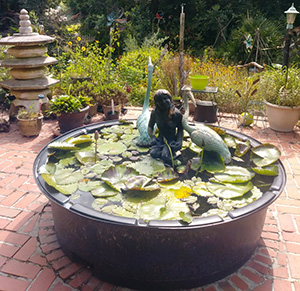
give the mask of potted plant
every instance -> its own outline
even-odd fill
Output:
[[[42,126],[43,115],[42,114],[37,112],[31,107],[27,109],[23,107],[21,108],[20,108],[17,114],[17,118],[18,126],[20,131],[23,136],[36,136],[40,133]]]
[[[83,125],[84,121],[88,114],[90,102],[90,98],[85,96],[75,96],[70,94],[68,95],[61,95],[54,98],[50,100],[50,103],[48,113],[57,115],[58,123],[60,128],[60,132],[62,133],[81,126]]]
[[[265,100],[266,112],[271,129],[283,132],[291,132],[299,119],[300,115],[300,70],[294,66],[288,69],[279,68],[268,68],[261,74],[259,90],[262,98]]]
[[[128,100],[127,91],[120,87],[120,88],[116,86],[110,86],[110,88],[108,87],[102,89],[104,90],[100,90],[99,95],[98,101],[101,106],[106,119],[107,119],[111,118],[109,116],[108,118],[109,112],[112,112],[112,102],[114,105],[114,111],[118,112],[119,113],[124,107]]]

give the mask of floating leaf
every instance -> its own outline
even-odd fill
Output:
[[[209,151],[204,151],[202,164],[201,167],[201,171],[202,171],[206,170],[207,172],[212,173],[223,172],[225,168],[225,165],[223,160],[219,154],[215,152]]]
[[[179,214],[182,220],[187,223],[189,224],[190,223],[193,221],[193,218],[191,214],[190,213],[182,212],[182,210]]]
[[[253,186],[252,182],[237,184],[223,183],[225,184],[212,183],[208,182],[210,183],[207,183],[207,188],[210,192],[219,197],[226,199],[238,197],[242,196],[253,188]]]
[[[91,193],[93,196],[100,197],[109,197],[114,196],[118,194],[118,191],[117,191],[108,185],[107,184],[107,183],[100,181],[97,187],[93,189],[91,189]]]
[[[139,218],[141,218],[147,221],[151,220],[160,219],[161,215],[161,214],[165,208],[166,202],[166,197],[160,196],[156,196],[156,197],[148,201],[142,202],[139,206],[137,213]]]
[[[48,145],[48,148],[53,149],[68,150],[72,150],[77,149],[76,145],[74,144],[72,144],[67,142],[63,142],[55,141],[57,142],[53,142]]]
[[[212,179],[209,181],[220,183],[242,183],[250,181],[254,176],[254,173],[251,172],[247,169],[242,167],[236,166],[226,166],[224,172],[220,173],[216,173]]]
[[[77,158],[80,163],[84,165],[89,164],[95,163],[95,152],[89,151],[80,151],[75,153],[75,157]],[[98,160],[99,160],[98,156],[97,159]]]
[[[88,135],[83,135],[76,137],[72,137],[66,140],[69,143],[76,145],[84,143],[92,143],[93,141],[93,139]]]
[[[261,175],[270,176],[277,176],[279,172],[278,171],[278,165],[269,165],[271,166],[259,167],[252,167],[252,170],[256,173]]]
[[[80,172],[70,168],[66,168],[66,169],[58,167],[52,164],[47,164],[49,165],[42,166],[39,170],[39,172],[47,184],[53,187],[63,194],[69,195],[70,194],[74,193],[77,189],[78,185],[78,181],[82,180],[84,178],[82,174]]]
[[[277,161],[280,157],[281,153],[279,149],[275,146],[271,144],[263,144],[261,145],[256,147],[252,149],[250,157],[250,159],[256,166],[261,167],[267,166],[272,164]]]
[[[106,142],[99,144],[98,148],[98,152],[101,154],[112,155],[117,155],[121,154],[128,149],[127,148],[122,142],[118,141],[119,142]]]
[[[209,191],[207,190],[206,183],[204,182],[199,182],[197,183],[196,184],[196,185],[192,187],[193,192],[197,195],[200,196],[205,197],[209,197],[214,195]]]
[[[163,183],[168,182],[175,180],[179,178],[177,174],[173,169],[169,167],[170,168],[166,168],[166,170],[160,173],[157,179],[158,184],[159,183]]]
[[[251,145],[250,140],[247,140],[244,142],[237,139],[236,140],[236,149],[234,155],[239,156],[237,157],[241,157],[243,156],[248,152],[251,147]]]
[[[236,148],[236,140],[233,136],[227,135],[224,137],[224,141],[227,146],[232,148]]]
[[[194,143],[192,143],[194,142],[190,143],[189,147],[191,151],[192,151],[197,154],[200,154],[203,150],[202,148],[198,146]]]
[[[93,181],[87,180],[89,181],[83,181],[78,184],[78,189],[84,192],[88,192],[95,189],[100,186],[101,183],[104,183],[100,181]]]
[[[112,166],[102,174],[102,180],[104,181],[110,186],[120,192],[122,188],[126,188],[125,187],[124,181],[125,182],[131,177],[136,176],[136,172],[134,170],[121,165],[114,166]]]
[[[164,171],[166,169],[164,165],[161,161],[154,159],[150,157],[146,157],[141,161],[137,162],[130,165],[130,167],[134,168],[139,174],[149,176],[149,177],[155,174],[155,173]]]
[[[130,178],[125,182],[124,183],[126,186],[125,190],[128,191],[128,190],[143,191],[156,191],[160,189],[160,187],[156,184],[149,184],[152,180],[152,179],[145,176],[135,176]]]

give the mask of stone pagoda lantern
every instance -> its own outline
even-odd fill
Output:
[[[37,33],[33,33],[30,20],[28,13],[24,8],[20,12],[19,33],[15,33],[11,36],[0,39],[0,45],[5,45],[9,46],[7,53],[11,56],[1,61],[1,66],[10,68],[9,75],[10,73],[11,78],[0,82],[0,86],[6,89],[10,90],[10,94],[16,98],[12,103],[10,109],[10,116],[15,116],[19,108],[19,107],[32,108],[38,112],[39,108],[39,95],[44,95],[42,102],[42,110],[46,109],[49,102],[47,96],[50,92],[50,86],[59,83],[59,81],[48,76],[45,76],[46,70],[46,66],[54,64],[58,62],[54,57],[45,56],[47,49],[44,45],[53,42],[55,38]]]

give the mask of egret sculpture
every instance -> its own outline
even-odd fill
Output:
[[[137,121],[137,127],[140,135],[137,140],[137,144],[140,146],[150,146],[151,142],[151,139],[148,133],[148,126],[150,118],[149,101],[151,86],[153,70],[153,66],[152,63],[151,58],[149,55],[148,70],[148,81],[146,95],[144,100],[142,113],[138,116]]]
[[[195,105],[196,103],[194,97],[190,90],[184,90],[184,102],[185,114],[183,115],[182,124],[184,129],[188,132],[190,136],[192,141],[198,146],[208,151],[216,152],[223,158],[225,163],[227,164],[231,162],[231,154],[227,146],[222,139],[214,130],[207,126],[203,124],[197,124],[197,126],[193,126],[189,125],[188,120],[189,113],[188,96]]]

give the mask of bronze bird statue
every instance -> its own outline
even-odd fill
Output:
[[[137,121],[137,127],[140,135],[137,140],[137,145],[142,146],[150,146],[151,142],[151,138],[148,134],[148,124],[150,119],[149,100],[150,95],[152,78],[153,70],[154,67],[151,60],[151,58],[149,55],[148,70],[148,81],[146,95],[144,100],[142,113],[138,116]]]
[[[228,164],[231,162],[231,154],[227,146],[222,139],[214,130],[209,127],[205,125],[200,123],[195,126],[191,126],[188,122],[189,111],[188,98],[189,97],[196,107],[196,103],[193,95],[190,90],[185,90],[184,95],[184,103],[185,113],[182,120],[182,124],[184,129],[188,132],[190,136],[192,141],[198,146],[208,151],[212,151],[216,152],[223,158],[225,163]]]

